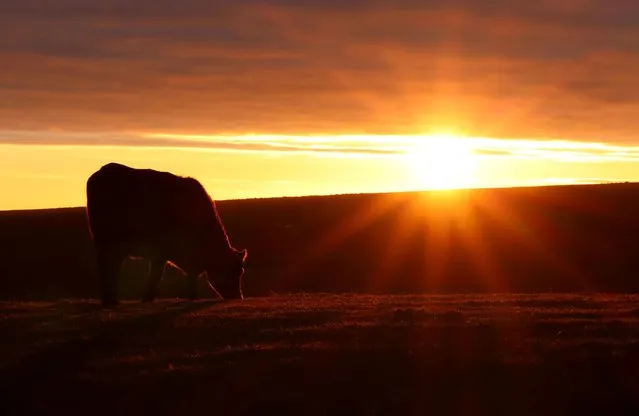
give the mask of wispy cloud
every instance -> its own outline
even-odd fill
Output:
[[[404,149],[391,140],[375,143],[374,137],[370,141],[365,138],[340,139],[339,137],[267,136],[218,136],[155,134],[121,134],[99,133],[17,132],[0,132],[0,144],[63,146],[118,146],[141,147],[160,147],[205,149],[223,151],[265,152],[280,153],[302,152],[339,154],[368,155],[388,155],[404,153]]]
[[[0,144],[54,146],[96,146],[166,148],[237,152],[253,152],[270,155],[301,153],[336,156],[398,156],[428,151],[424,143],[430,140],[443,140],[437,136],[375,135],[296,136],[290,135],[249,135],[229,136],[193,135],[162,133],[84,133],[51,131],[47,132],[9,131],[0,131]],[[639,162],[639,146],[610,144],[598,142],[583,142],[560,140],[500,139],[476,137],[449,137],[444,140],[454,140],[479,157],[501,157],[551,160],[569,162]]]
[[[633,145],[617,145],[598,142],[582,142],[559,140],[530,140],[516,139],[508,140],[486,139],[478,139],[476,146],[476,152],[483,155],[504,156],[524,158],[534,158],[554,160],[569,162],[608,162],[612,161],[625,162],[632,162],[639,161],[639,146]]]

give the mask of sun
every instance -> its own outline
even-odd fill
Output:
[[[413,146],[408,149],[407,157],[414,175],[415,181],[417,186],[424,189],[452,189],[469,187],[473,185],[477,159],[468,140],[458,136],[445,134],[439,134],[426,136],[416,137]]]

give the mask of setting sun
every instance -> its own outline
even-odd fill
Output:
[[[440,134],[439,135],[425,136],[415,140],[415,145],[409,151],[407,155],[415,175],[415,181],[418,186],[428,189],[451,189],[472,186],[474,180],[473,175],[476,165],[476,157],[467,140],[457,136]]]

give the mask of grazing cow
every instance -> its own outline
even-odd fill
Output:
[[[195,179],[149,169],[138,169],[110,162],[87,179],[87,214],[89,226],[97,256],[102,305],[107,306],[117,305],[117,278],[122,262],[128,257],[148,258],[151,268],[145,301],[153,301],[156,295],[156,288],[167,262],[174,264],[188,276],[189,299],[197,299],[197,277],[206,271],[209,286],[224,299],[242,298],[242,280],[247,253],[247,249],[239,250],[232,247],[213,201],[201,184]]]

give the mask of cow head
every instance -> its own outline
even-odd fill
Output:
[[[243,293],[242,288],[245,263],[248,253],[246,249],[240,250],[232,249],[224,261],[207,271],[209,283],[218,293],[223,299],[243,299]]]

